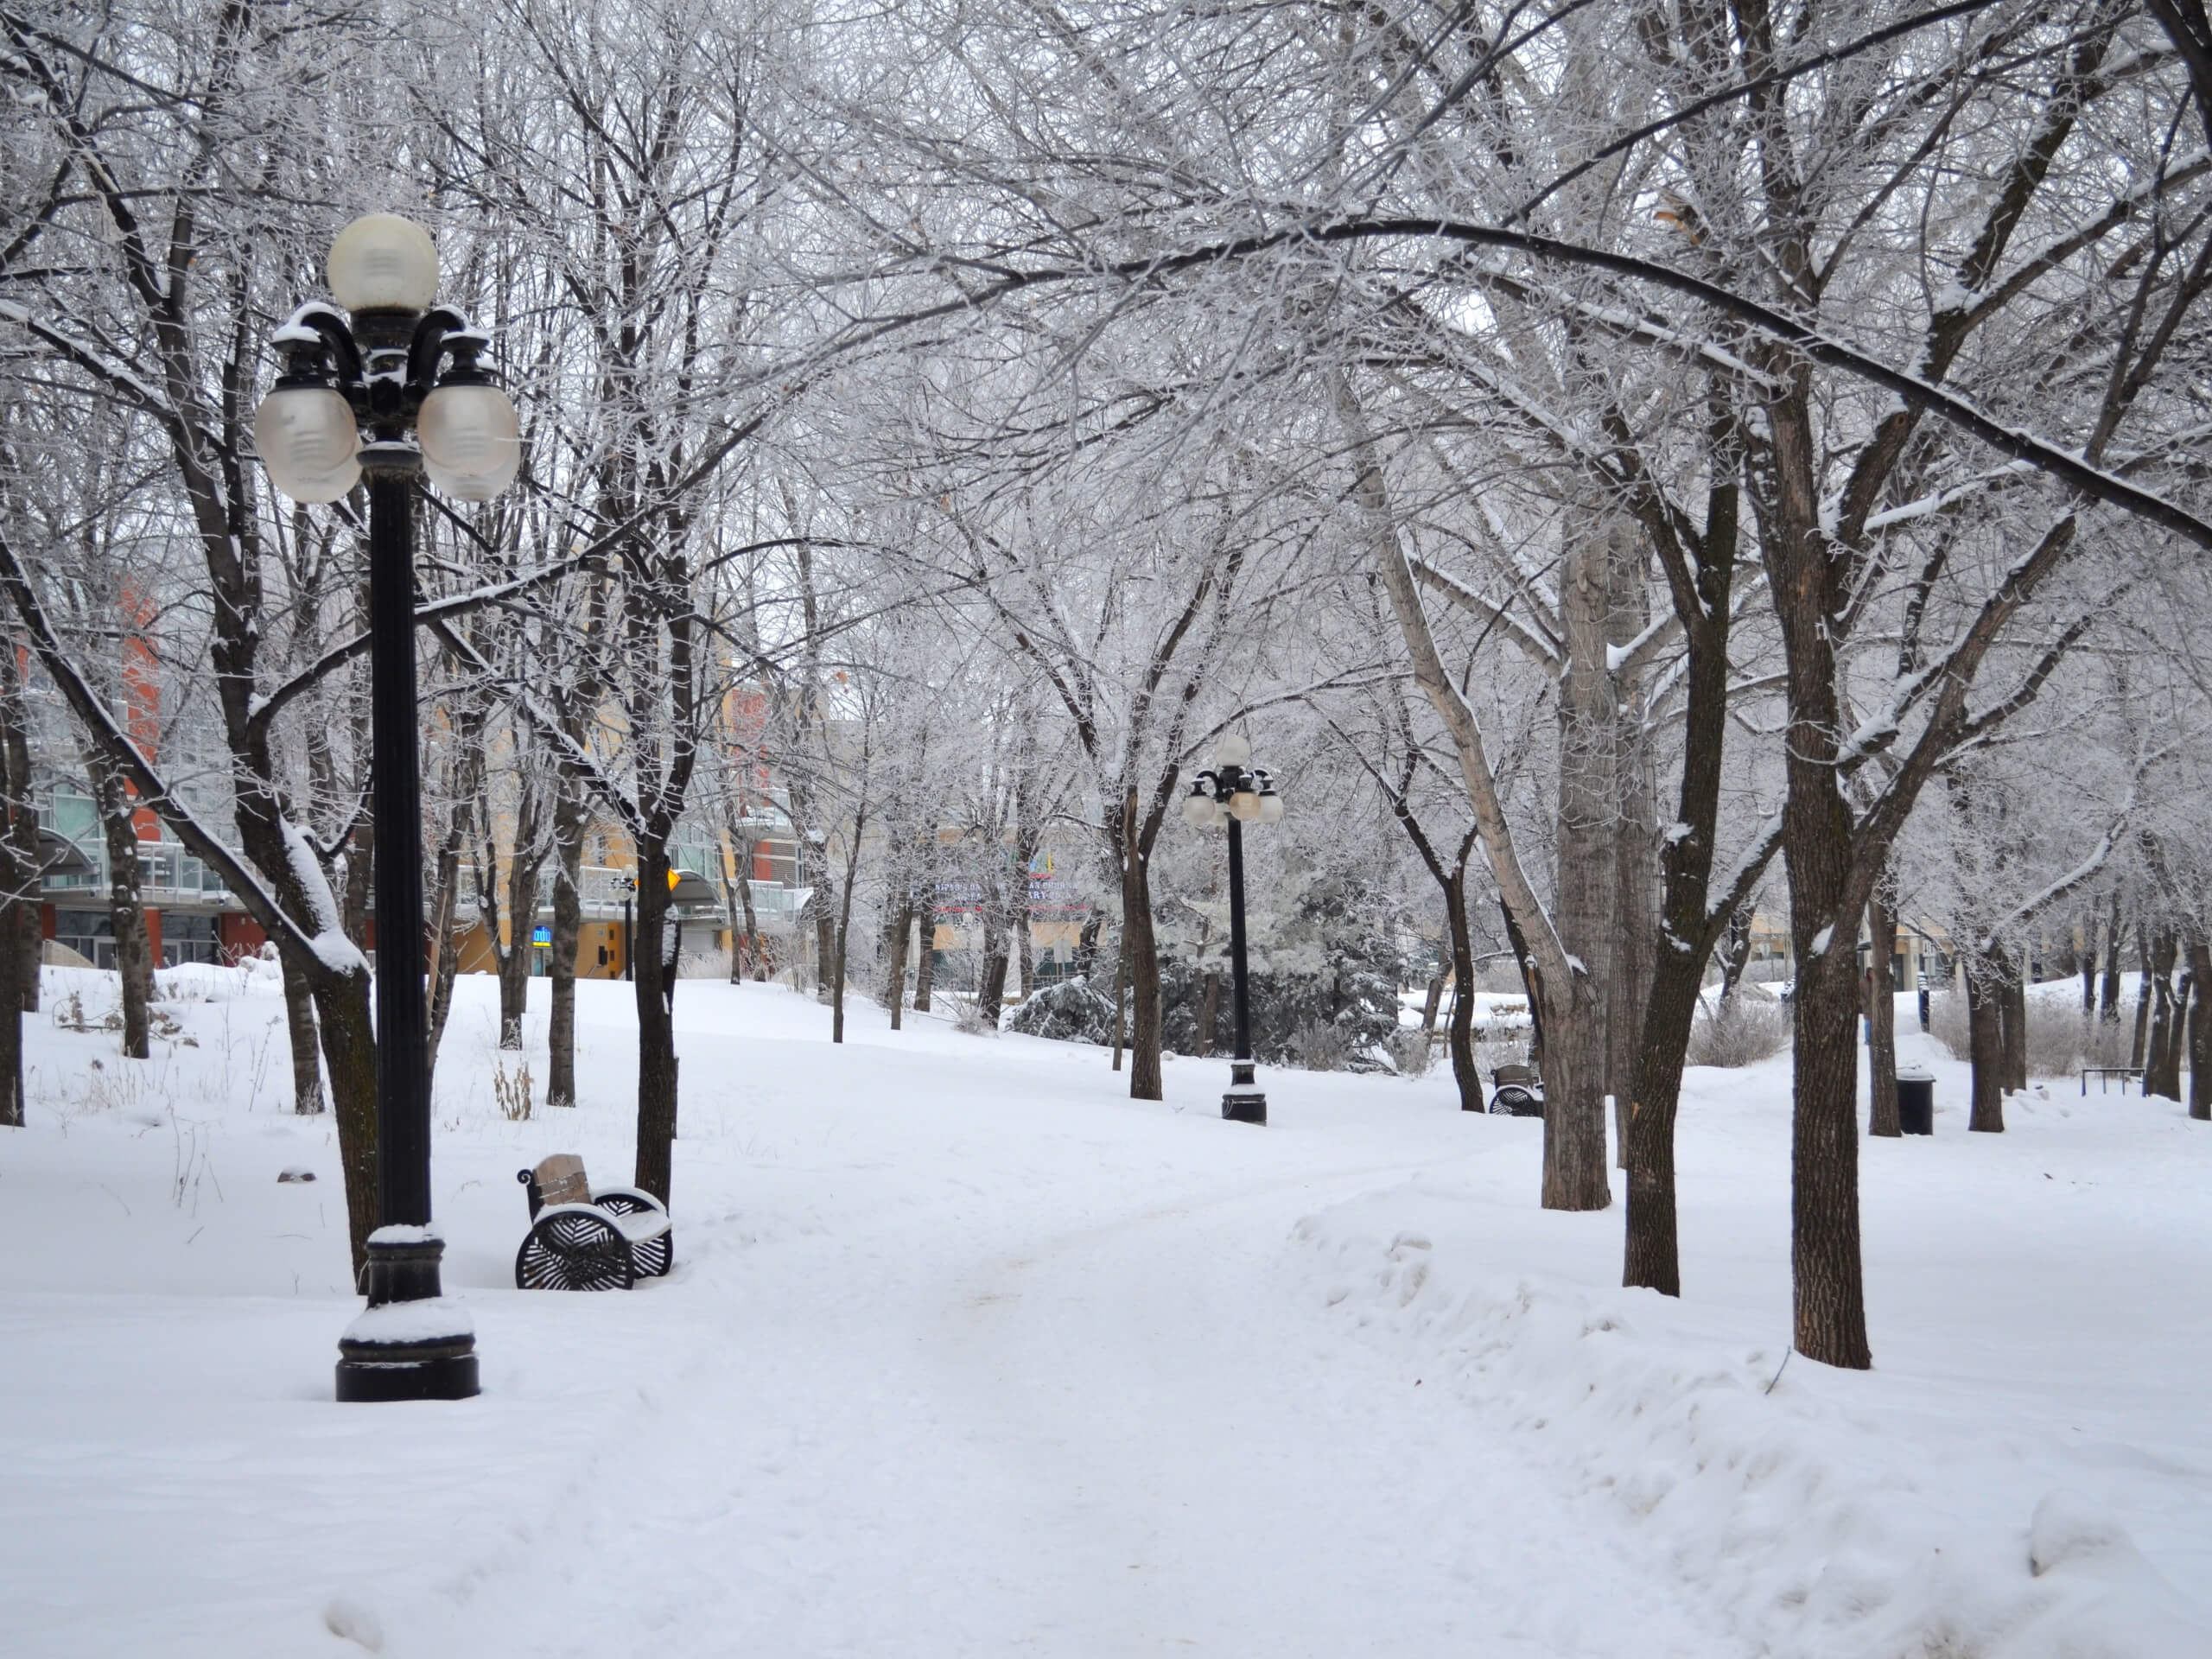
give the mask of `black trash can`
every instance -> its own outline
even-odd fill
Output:
[[[1918,1068],[1903,1068],[1896,1073],[1899,1127],[1904,1135],[1933,1135],[1933,1074]]]

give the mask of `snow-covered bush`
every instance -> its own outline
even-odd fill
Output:
[[[1103,1045],[1111,1041],[1114,1008],[1111,995],[1091,986],[1087,979],[1079,976],[1037,988],[1003,1020],[1003,1028],[1021,1033],[1061,1040],[1079,1041]]]
[[[1689,1065],[1730,1068],[1748,1066],[1782,1052],[1790,1041],[1790,1018],[1787,1009],[1774,1001],[1738,995],[1721,1000],[1717,1006],[1700,1013],[1694,1025],[1687,1055]]]
[[[1290,1049],[1298,1064],[1306,1070],[1331,1071],[1345,1070],[1351,1057],[1342,1031],[1333,1023],[1313,1020],[1302,1027],[1290,1039]]]
[[[997,1020],[991,1016],[995,1011],[987,1009],[980,1000],[973,996],[962,996],[955,999],[954,1012],[956,1029],[970,1035],[996,1034],[1001,1027]]]
[[[1423,1076],[1432,1068],[1435,1052],[1430,1033],[1418,1027],[1402,1028],[1393,1036],[1388,1046],[1393,1063],[1402,1075],[1413,1077]]]
[[[2082,1065],[2128,1065],[2133,1050],[2133,1007],[2125,1004],[2121,1020],[2107,1023],[2083,1017],[2075,1004],[2055,1006],[2031,994],[2027,999],[2027,1072],[2031,1078],[2072,1076]],[[1957,992],[1944,992],[1930,998],[1929,1033],[1956,1059],[1966,1062],[1971,1058],[1967,1011],[1964,995]]]

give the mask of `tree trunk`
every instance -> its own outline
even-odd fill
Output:
[[[1755,913],[1755,906],[1748,901],[1731,913],[1717,956],[1722,975],[1718,1000],[1724,1001],[1734,995],[1748,963],[1752,938],[1751,925]]]
[[[588,812],[585,795],[575,779],[564,772],[558,781],[553,824],[555,870],[552,899],[552,957],[550,969],[547,1106],[573,1107],[576,1100],[575,1059],[576,960],[581,941],[582,853]]]
[[[1855,952],[1840,934],[1857,928],[1863,906],[1849,893],[1858,862],[1853,823],[1835,761],[1840,737],[1850,726],[1840,704],[1835,618],[1845,610],[1840,568],[1823,530],[1822,494],[1817,473],[1809,367],[1798,358],[1770,365],[1790,385],[1767,404],[1769,491],[1760,549],[1784,650],[1786,706],[1783,853],[1791,899],[1791,943],[1797,969],[1793,1007],[1792,1246],[1794,1342],[1807,1357],[1850,1370],[1872,1366],[1866,1321],[1858,1181],[1857,1033],[1859,999]]]
[[[867,812],[865,804],[856,810],[843,874],[839,912],[835,937],[835,979],[832,989],[833,1043],[843,1043],[845,992],[851,914],[864,834]]]
[[[2200,936],[2189,944],[2190,975],[2196,988],[2188,1019],[2188,1047],[2190,1068],[2188,1105],[2190,1117],[2201,1121],[2212,1121],[2212,1009],[2208,1009],[2208,997],[2212,995],[2212,943]]]
[[[22,1128],[26,1122],[22,1058],[22,1014],[25,995],[21,983],[26,957],[20,940],[39,933],[38,885],[39,870],[28,736],[28,717],[15,639],[0,632],[0,1127]]]
[[[1465,902],[1466,858],[1463,855],[1445,893],[1452,963],[1452,976],[1455,988],[1447,1034],[1447,1048],[1461,1109],[1482,1112],[1485,1101],[1471,1034],[1475,1002],[1475,976],[1471,931]]]
[[[1123,936],[1129,976],[1132,1008],[1129,1097],[1156,1102],[1164,1098],[1160,1036],[1160,976],[1148,884],[1148,853],[1139,843],[1136,791],[1131,788],[1126,798],[1122,861]]]
[[[913,923],[913,903],[910,893],[897,904],[887,941],[886,955],[887,964],[886,998],[891,1030],[902,1028],[902,1010],[905,996],[906,960]]]
[[[2004,1056],[2002,1024],[2005,989],[1994,952],[1990,957],[1968,960],[1965,975],[1968,1020],[1971,1077],[1969,1131],[2003,1133]]]
[[[1217,1052],[1222,974],[1217,970],[1210,970],[1203,976],[1198,1012],[1195,1046],[1198,1057],[1210,1057]]]
[[[2151,1020],[2142,1064],[2144,1067],[2142,1090],[2145,1096],[2177,1096],[2177,1080],[2168,1073],[2168,1062],[2173,1022],[2173,996],[2171,977],[2177,950],[2176,940],[2171,929],[2163,929],[2155,936],[2147,987],[2151,994]]]
[[[1609,982],[1606,988],[1607,1051],[1605,1091],[1613,1099],[1616,1162],[1623,1170],[1630,1166],[1629,1117],[1640,1059],[1642,1029],[1649,1001],[1658,943],[1652,757],[1641,729],[1629,728],[1630,714],[1623,712],[1618,754],[1620,822],[1616,841],[1615,924]],[[1618,625],[1622,611],[1617,595],[1614,643],[1625,645],[1644,625],[1641,614],[1628,616],[1626,632]],[[1632,707],[1629,689],[1623,686],[1616,694],[1617,706],[1625,711]],[[1632,560],[1623,559],[1623,569],[1637,575]]]
[[[1006,937],[996,895],[986,887],[979,912],[983,935],[983,947],[976,994],[977,1017],[991,1029],[997,1029],[1002,1008],[1008,964]]]
[[[2008,963],[2009,970],[2004,981],[2000,1021],[2002,1041],[2004,1087],[2010,1092],[2024,1091],[2027,1085],[2027,1022],[2026,987],[2028,960],[2024,952],[2016,963]]]
[[[1455,975],[1448,969],[1432,976],[1426,988],[1421,1028],[1425,1038],[1432,1038],[1435,1030],[1444,987]]]
[[[1113,1047],[1111,1069],[1118,1073],[1123,1069],[1123,1058],[1126,1040],[1125,1001],[1128,976],[1129,948],[1128,929],[1125,925],[1120,931],[1117,945],[1116,969],[1114,983]]]
[[[1713,916],[1710,887],[1726,739],[1728,697],[1728,623],[1740,508],[1732,413],[1717,397],[1711,436],[1713,481],[1708,494],[1705,543],[1691,575],[1697,601],[1694,613],[1677,602],[1688,649],[1681,768],[1675,821],[1658,844],[1661,924],[1650,945],[1651,975],[1642,1016],[1628,1120],[1628,1215],[1624,1230],[1624,1283],[1680,1294],[1675,1130],[1687,1050],[1716,931],[1729,932],[1733,968],[1725,971],[1723,996],[1730,993],[1749,950],[1750,902],[1721,894],[1726,922]]]
[[[509,1051],[521,1051],[529,982],[536,946],[532,944],[542,868],[547,851],[542,790],[525,778],[515,823],[512,844],[507,868],[506,899],[508,946],[497,960],[500,1012],[499,1047]],[[496,880],[496,861],[484,874]],[[488,842],[489,823],[484,826]]]
[[[2100,1018],[2103,1022],[2117,1024],[2120,1015],[2123,930],[2120,892],[2115,888],[2112,897],[2109,918],[2106,932],[2103,968],[2100,995]]]
[[[2175,992],[2167,1040],[2161,1065],[2163,1095],[2177,1101],[2183,1097],[2183,1075],[2189,1058],[2190,1026],[2192,1007],[2202,1000],[2201,991],[2187,963],[2187,947],[2183,946],[2181,958],[2183,968]]]
[[[1501,916],[1522,985],[1531,1021],[1527,1064],[1541,1076],[1544,1073],[1544,1027],[1542,1009],[1537,992],[1537,981],[1527,942],[1513,914],[1500,898]],[[1470,985],[1461,989],[1460,996],[1471,995],[1473,987]]]
[[[668,1205],[670,1201],[673,1142],[677,1135],[677,1077],[671,1011],[664,995],[662,951],[655,946],[634,952],[634,999],[638,1025],[639,1056],[636,1153],[633,1184]],[[669,901],[669,854],[664,842],[639,836],[636,938],[657,942],[663,938]]]
[[[1870,1095],[1869,1134],[1886,1137],[1900,1137],[1897,1083],[1894,963],[1897,929],[1896,912],[1878,897],[1867,908],[1872,956],[1868,999]]]
[[[818,1002],[830,1002],[833,994],[831,977],[836,951],[836,916],[830,902],[826,850],[822,857],[823,868],[817,876],[817,896],[812,906],[814,920],[816,950],[816,995]]]
[[[926,899],[918,907],[917,960],[913,1006],[916,1011],[926,1013],[931,1011],[935,963],[935,908],[933,899]]]
[[[149,1052],[149,1005],[153,995],[155,969],[142,894],[138,837],[133,815],[132,797],[123,777],[90,745],[85,755],[92,796],[101,823],[109,869],[109,909],[118,973],[123,1026],[123,1053],[131,1058],[146,1059]]]
[[[357,1278],[365,1263],[367,1240],[379,1222],[376,1089],[377,1051],[365,962],[357,975],[329,975],[315,986],[313,1018],[330,1076],[345,1192],[352,1260]]]
[[[297,964],[280,953],[279,964],[284,997],[294,1084],[295,1113],[306,1116],[321,1115],[326,1109],[322,1068],[323,1045],[318,1025],[316,996],[307,975]]]
[[[1614,566],[1627,556],[1626,524],[1610,515],[1584,522],[1568,550],[1560,594],[1560,616],[1567,639],[1567,668],[1559,690],[1559,749],[1554,912],[1559,938],[1574,965],[1562,984],[1542,985],[1549,1014],[1546,1062],[1543,1205],[1550,1209],[1591,1210],[1610,1204],[1605,1099],[1609,1077],[1607,1002],[1620,924],[1618,846],[1622,835],[1618,747],[1619,723],[1615,682],[1607,666]]]
[[[2152,949],[2147,925],[2139,921],[2136,930],[2139,959],[2139,983],[2130,1065],[2138,1069],[2144,1067],[2152,997]]]

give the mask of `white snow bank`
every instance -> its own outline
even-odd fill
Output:
[[[2012,1508],[2014,1482],[1992,1481],[1991,1445],[1929,1437],[1923,1420],[1897,1412],[1895,1379],[1840,1372],[1770,1346],[1717,1339],[1710,1311],[1638,1293],[1498,1268],[1491,1205],[1470,1188],[1427,1176],[1309,1216],[1294,1229],[1313,1293],[1343,1319],[1399,1347],[1429,1385],[1452,1388],[1466,1408],[1512,1424],[1535,1459],[1580,1491],[1609,1496],[1687,1582],[1705,1589],[1764,1650],[1802,1657],[1950,1655],[1965,1659],[2202,1659],[2212,1619],[2157,1572],[2113,1516],[2059,1491]]]

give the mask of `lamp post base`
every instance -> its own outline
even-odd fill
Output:
[[[474,1346],[473,1320],[465,1306],[442,1299],[438,1274],[443,1243],[423,1227],[387,1226],[371,1236],[365,1275],[369,1305],[340,1337],[334,1396],[340,1402],[465,1399],[480,1393],[478,1359]]]
[[[1245,1122],[1264,1127],[1267,1122],[1267,1101],[1264,1093],[1255,1090],[1230,1089],[1223,1097],[1223,1116],[1226,1121]]]

